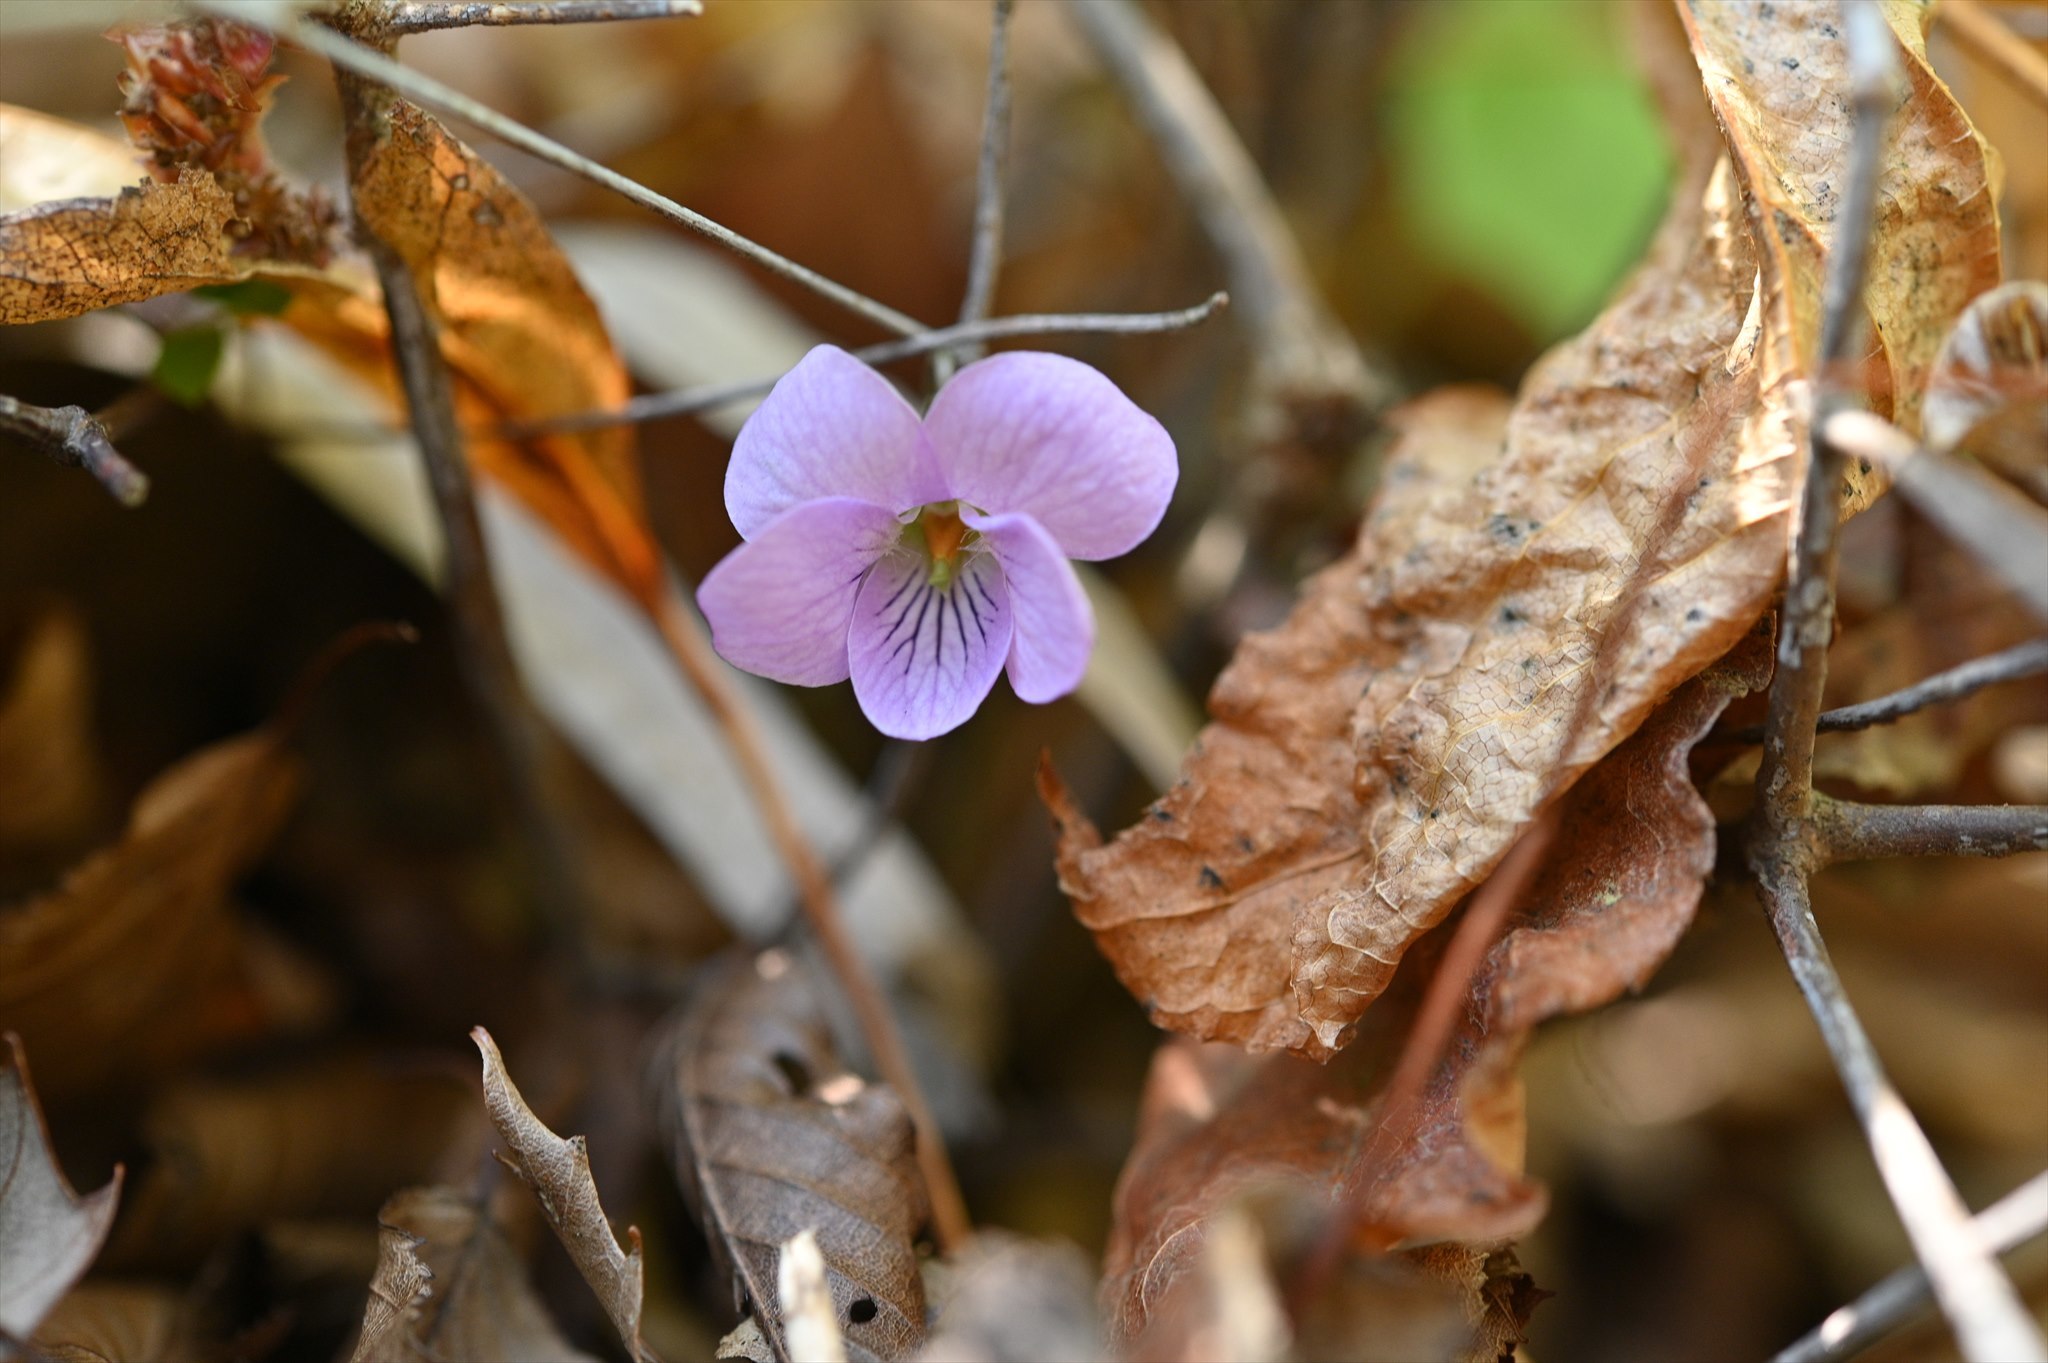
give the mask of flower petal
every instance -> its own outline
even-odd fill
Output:
[[[768,522],[799,503],[825,497],[849,497],[880,505],[895,513],[949,496],[915,411],[880,374],[834,346],[817,346],[781,379],[735,438],[724,489],[727,511],[743,538],[752,539]]]
[[[880,732],[902,739],[926,739],[953,729],[970,717],[992,686],[1009,650],[1013,628],[1009,595],[1002,569],[993,555],[985,552],[963,556],[950,587],[942,589],[929,584],[929,563],[922,555],[898,550],[878,563],[862,586],[847,638],[855,693],[863,711]]]
[[[925,429],[953,496],[989,513],[1023,512],[1038,520],[1068,557],[1089,560],[1115,557],[1132,549],[1155,529],[1171,496],[1178,473],[1174,444],[1163,428],[1097,370],[1061,355],[1009,351],[965,367],[938,393],[925,420]]]
[[[962,519],[985,538],[1003,569],[1015,624],[1006,670],[1015,694],[1029,703],[1046,703],[1072,692],[1080,683],[1094,643],[1093,611],[1076,573],[1048,532],[1029,515],[1014,514],[986,517],[967,512]]]
[[[828,685],[848,678],[847,633],[863,574],[900,540],[901,527],[890,509],[850,498],[828,498],[802,503],[770,521],[714,567],[698,588],[697,601],[712,629],[714,647],[728,661],[749,672],[793,685]]]

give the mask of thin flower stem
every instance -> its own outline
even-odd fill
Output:
[[[2022,679],[2048,671],[2048,638],[2041,638],[1970,661],[1884,696],[1821,713],[1816,724],[1820,733],[1857,731],[1896,721],[1931,706],[1960,700],[1992,685]],[[1754,726],[1716,737],[1716,742],[1757,743],[1763,738],[1763,726]]]
[[[1068,333],[1113,334],[1153,334],[1196,325],[1230,303],[1227,294],[1219,292],[1198,305],[1166,312],[1130,314],[1026,314],[934,329],[913,337],[867,346],[850,352],[854,357],[874,366],[935,351],[961,342]],[[618,408],[569,414],[507,425],[499,434],[518,440],[541,434],[583,431],[695,413],[765,394],[780,380],[781,374],[735,383],[702,387],[637,397]]]
[[[785,257],[494,110],[448,86],[340,33],[289,15],[268,15],[253,21],[324,57],[339,67],[381,83],[415,101],[442,111],[538,158],[590,180],[690,228],[771,271],[804,286],[890,332],[908,336],[926,330],[918,321]],[[253,22],[248,12],[223,0],[196,0],[201,9],[243,22]]]
[[[1925,1271],[1916,1263],[1896,1270],[1849,1304],[1834,1311],[1814,1330],[1774,1356],[1772,1363],[1831,1363],[1854,1356],[1923,1310],[1931,1299],[1931,1287]],[[2004,1254],[2048,1230],[2048,1171],[2042,1172],[1976,1216],[1971,1226],[1990,1252]]]
[[[1811,816],[1821,864],[1903,857],[1940,856],[2002,857],[2028,851],[2048,851],[2048,807],[1999,805],[1921,806],[1879,805],[1840,800],[1816,793]]]
[[[381,27],[393,37],[462,27],[489,26],[559,25],[692,16],[702,13],[701,0],[532,0],[526,3],[507,3],[484,0],[394,0],[382,16]]]
[[[993,0],[986,100],[977,170],[976,201],[968,280],[958,317],[959,324],[968,325],[984,320],[989,314],[1001,261],[1004,218],[1004,186],[1011,99],[1008,75],[1008,31],[1015,0]],[[941,386],[956,367],[980,359],[986,348],[979,339],[970,339],[932,352],[934,386]]]
[[[29,404],[9,396],[0,394],[0,431],[17,437],[57,463],[84,469],[124,507],[136,508],[146,499],[150,480],[115,449],[105,426],[82,408],[75,405],[52,409]]]
[[[670,591],[658,602],[655,621],[676,663],[697,690],[725,734],[774,844],[792,873],[805,916],[852,1007],[881,1078],[897,1091],[916,1127],[918,1161],[931,1201],[934,1236],[942,1253],[950,1253],[965,1243],[972,1230],[963,1198],[940,1132],[911,1064],[884,993],[848,935],[832,879],[795,818],[753,718],[732,685],[695,615]]]
[[[1851,367],[1865,315],[1860,305],[1888,113],[1893,105],[1897,63],[1894,39],[1874,0],[1855,0],[1842,8],[1855,117],[1845,184],[1825,281],[1817,389],[1796,545],[1786,590],[1748,853],[1758,892],[1799,988],[1814,1015],[1875,1157],[1879,1172],[1966,1358],[1988,1363],[2048,1357],[2048,1349],[2007,1277],[1976,1236],[1960,1196],[1924,1134],[1893,1086],[1845,993],[1811,911],[1807,878],[1820,862],[1813,810],[1812,759],[1834,614],[1834,586],[1844,455],[1828,436],[1830,416],[1849,404],[1838,377]]]
[[[1945,0],[1935,11],[1936,22],[1961,45],[2002,72],[2038,102],[2048,106],[2048,59],[1978,0]]]

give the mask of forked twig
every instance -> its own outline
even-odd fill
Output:
[[[1915,1315],[1928,1304],[1931,1293],[1929,1279],[1920,1265],[1912,1264],[1893,1272],[1851,1303],[1834,1311],[1815,1329],[1776,1355],[1771,1363],[1826,1363],[1854,1356]],[[2048,1171],[2042,1172],[1976,1216],[1971,1225],[1989,1251],[2003,1255],[2048,1229]]]
[[[26,403],[8,395],[0,395],[0,431],[16,436],[56,462],[85,470],[124,507],[136,508],[147,498],[149,478],[116,451],[106,427],[86,410],[75,405],[52,409]]]
[[[254,22],[325,57],[335,65],[382,84],[419,103],[440,110],[538,158],[587,179],[697,231],[742,256],[809,289],[893,333],[910,336],[926,329],[913,318],[824,276],[584,156],[456,90],[342,34],[289,15],[263,15]],[[243,22],[252,22],[249,13],[222,0],[195,0],[201,9]]]
[[[501,0],[393,0],[381,17],[381,28],[393,37],[462,27],[489,26],[560,25],[691,16],[702,13],[701,0],[525,0],[508,4]]]
[[[1892,1084],[1843,989],[1811,910],[1808,877],[1819,865],[1811,766],[1834,614],[1834,590],[1844,454],[1828,437],[1830,416],[1847,402],[1837,377],[1852,361],[1864,317],[1860,302],[1896,65],[1893,36],[1872,0],[1858,0],[1843,7],[1855,120],[1847,177],[1824,289],[1819,379],[1796,542],[1786,592],[1747,853],[1759,894],[1794,976],[1817,1022],[1867,1138],[1883,1181],[1966,1357],[1988,1363],[2043,1358],[2048,1350],[2011,1283],[1977,1236],[1953,1182]]]
[[[1827,711],[1818,716],[1817,729],[1821,733],[1857,731],[1896,721],[1931,706],[1961,700],[1991,685],[2030,677],[2048,671],[2048,638],[2032,640],[1938,673],[1901,690],[1863,702]],[[1760,724],[1715,737],[1715,741],[1759,743],[1765,734]]]
[[[1930,856],[2002,857],[2028,851],[2048,851],[2048,807],[1999,805],[1899,806],[1837,800],[1815,792],[1810,814],[1816,867],[1847,861]]]
[[[1024,314],[934,329],[918,335],[859,348],[849,353],[872,366],[938,351],[962,343],[1034,335],[1070,333],[1113,334],[1155,334],[1199,324],[1229,303],[1228,295],[1220,291],[1198,305],[1166,312],[1126,314]],[[582,431],[694,413],[765,394],[780,380],[781,375],[636,397],[617,408],[569,414],[509,424],[500,433],[509,438],[524,438],[539,434]]]
[[[963,326],[979,322],[988,317],[1001,260],[1004,216],[1004,175],[1010,111],[1010,91],[1007,68],[1009,24],[1015,0],[994,0],[983,127],[977,166],[976,199],[968,278],[957,320]],[[955,367],[979,359],[985,349],[978,338],[966,338],[959,343],[933,352],[934,386],[942,386]]]

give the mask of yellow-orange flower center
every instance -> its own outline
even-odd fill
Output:
[[[958,514],[957,503],[927,505],[920,514],[916,523],[922,530],[925,546],[931,562],[929,581],[932,585],[942,589],[950,585],[960,553],[974,535],[965,525]]]

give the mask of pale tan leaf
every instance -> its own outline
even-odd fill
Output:
[[[353,1363],[418,1363],[446,1359],[488,1359],[498,1363],[595,1363],[591,1356],[568,1345],[533,1292],[523,1268],[500,1228],[473,1200],[446,1186],[402,1190],[379,1211],[379,1258]]]
[[[2031,491],[2039,500],[2048,500],[2048,284],[2029,280],[2006,283],[1975,299],[1944,343],[1929,380],[1924,418],[1926,443],[1938,450],[1960,449],[1989,463]]]
[[[119,1197],[122,1173],[118,1165],[107,1185],[84,1198],[77,1197],[56,1161],[47,1128],[30,1079],[22,1040],[10,1032],[0,1036],[6,1052],[0,1059],[0,1331],[26,1339],[97,1256],[108,1233]]]
[[[921,1363],[1055,1363],[1108,1356],[1095,1311],[1093,1267],[1077,1246],[1065,1241],[1031,1239],[996,1228],[980,1229],[963,1248],[945,1262],[943,1277],[927,1285],[933,1296],[934,1331],[917,1357]]]
[[[56,606],[39,612],[29,623],[0,696],[0,848],[61,848],[85,834],[105,799],[104,778],[92,730],[94,688],[83,621],[74,609]]]
[[[655,1355],[640,1338],[640,1319],[644,1287],[640,1234],[636,1227],[628,1227],[626,1247],[620,1245],[603,1210],[589,1166],[585,1141],[581,1136],[564,1139],[556,1135],[532,1111],[509,1076],[494,1040],[479,1026],[470,1033],[482,1056],[485,1103],[493,1124],[512,1152],[508,1164],[534,1192],[550,1225],[636,1360],[654,1363]]]
[[[190,1337],[190,1313],[178,1291],[151,1283],[88,1281],[70,1291],[43,1322],[34,1339],[35,1353],[50,1363],[190,1363],[198,1357]]]
[[[926,1217],[926,1199],[915,1160],[913,1127],[894,1092],[846,1073],[834,1050],[815,984],[787,953],[769,952],[751,960],[739,956],[712,968],[678,1026],[656,1082],[680,1175],[742,1302],[750,1306],[776,1359],[794,1356],[783,1337],[775,1278],[780,1246],[803,1229],[816,1231],[846,1352],[854,1360],[895,1359],[911,1355],[924,1338],[925,1303],[913,1238]]]

